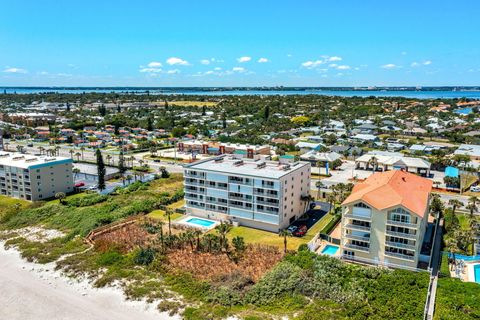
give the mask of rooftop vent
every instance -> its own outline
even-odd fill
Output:
[[[23,156],[16,156],[18,157],[13,157],[12,159],[13,161],[17,161],[25,159],[25,157]]]
[[[260,162],[262,163],[258,163],[257,166],[258,169],[265,168],[267,166],[266,162]]]
[[[244,164],[244,161],[242,160],[238,160],[234,162],[233,165],[236,166],[240,166]]]
[[[291,169],[291,166],[289,164],[285,164],[287,165],[284,165],[282,169],[285,171],[287,171]]]
[[[25,162],[34,162],[38,160],[38,158],[28,158],[30,159],[26,159]]]
[[[223,158],[216,158],[215,161],[215,163],[219,163],[223,161]]]

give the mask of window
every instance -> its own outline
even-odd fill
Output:
[[[371,209],[370,207],[365,204],[361,202],[357,203],[353,206],[359,208]]]

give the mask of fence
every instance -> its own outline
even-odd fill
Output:
[[[134,215],[136,216],[131,216],[123,220],[115,222],[112,223],[104,226],[99,227],[93,230],[89,233],[85,239],[86,242],[92,245],[94,244],[94,239],[100,235],[101,235],[108,232],[122,228],[124,226],[135,223],[139,218],[143,217],[143,215]]]
[[[353,256],[346,255],[342,255],[342,257],[341,258],[345,260],[363,264],[370,265],[380,266],[397,269],[401,269],[418,272],[428,272],[431,270],[429,269],[422,269],[414,267],[404,266],[406,265],[400,265],[392,263],[376,260],[366,258],[362,258]]]

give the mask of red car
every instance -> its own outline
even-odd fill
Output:
[[[80,182],[80,183],[75,184],[75,188],[76,186],[77,188],[85,186],[85,183],[84,182]]]
[[[299,227],[293,232],[293,235],[298,237],[302,237],[307,233],[308,229],[306,225],[303,225]]]

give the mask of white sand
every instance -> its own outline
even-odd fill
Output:
[[[126,301],[120,289],[114,288],[94,288],[86,281],[80,282],[70,279],[53,270],[54,264],[43,265],[27,262],[22,259],[16,250],[4,250],[4,244],[0,241],[0,319],[19,320],[88,320],[107,319],[124,320],[140,319],[144,320],[155,319],[179,319],[179,316],[171,317],[164,313],[159,313],[156,309],[156,304],[148,304],[144,302],[138,302]]]

